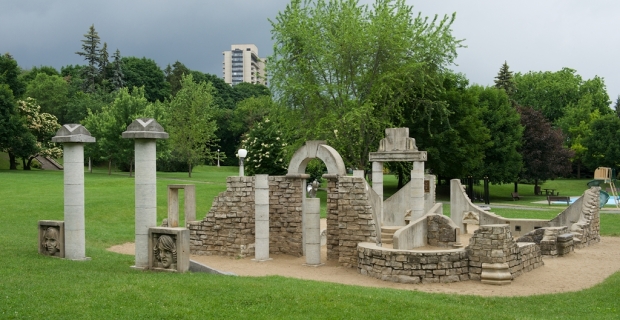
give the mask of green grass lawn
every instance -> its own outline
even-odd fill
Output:
[[[86,254],[93,260],[80,262],[50,258],[37,254],[37,220],[63,220],[63,172],[45,171],[18,171],[0,170],[0,209],[5,227],[0,235],[3,251],[0,272],[0,319],[23,318],[68,319],[83,318],[112,319],[156,318],[237,319],[413,319],[542,319],[546,318],[599,319],[616,319],[620,313],[620,273],[615,274],[597,286],[580,292],[524,297],[483,297],[426,293],[388,289],[360,287],[277,277],[236,277],[189,273],[183,274],[142,272],[129,268],[135,262],[132,256],[117,254],[106,250],[109,246],[134,240],[134,180],[125,173],[116,172],[109,177],[105,169],[85,174],[86,198]],[[225,189],[225,177],[238,173],[235,167],[198,167],[190,179],[186,173],[158,173],[158,223],[167,215],[166,184],[192,183],[197,186],[197,217],[202,218],[209,209],[214,196]],[[620,235],[620,221],[611,214],[601,216],[603,233]],[[553,216],[559,212],[519,210],[513,214],[527,213]]]

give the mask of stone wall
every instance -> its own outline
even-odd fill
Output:
[[[510,230],[510,226],[505,223],[500,225],[482,225],[474,233],[470,239],[470,245],[466,248],[469,259],[469,275],[471,279],[480,280],[483,270],[483,264],[505,264],[506,271],[509,271],[513,278],[524,272],[524,260],[529,261],[528,267],[536,268],[543,265],[540,250],[535,244],[518,246],[512,237]],[[525,256],[520,248],[525,248]]]
[[[366,192],[366,186],[364,178],[345,176],[338,179],[337,206],[337,211],[335,215],[330,211],[328,215],[333,218],[333,216],[337,216],[337,230],[329,230],[329,219],[328,222],[328,250],[330,244],[335,245],[336,237],[338,240],[338,260],[341,265],[350,267],[354,267],[358,265],[358,258],[357,247],[359,242],[369,242],[376,243],[377,232],[376,231],[372,208]]]
[[[439,214],[434,215],[427,215],[427,241],[428,245],[440,247],[451,247],[457,242],[458,238],[458,234],[460,234],[460,228],[449,218]]]
[[[254,211],[254,177],[227,177],[227,190],[219,194],[214,200],[211,209],[202,221],[188,221],[188,227],[190,231],[190,249],[192,254],[207,255],[248,256],[254,253],[255,234]],[[270,253],[279,253],[302,256],[302,200],[301,179],[290,179],[280,176],[269,176],[269,187]]]
[[[360,273],[369,276],[386,281],[405,283],[445,283],[469,280],[467,252],[463,249],[457,249],[437,251],[425,251],[399,250],[379,247],[372,243],[360,243],[357,248],[358,258],[358,268]]]
[[[517,261],[519,260],[522,262],[519,264],[515,264],[511,268],[511,274],[515,277],[523,273],[528,272],[543,265],[542,257],[540,247],[532,243],[517,243],[519,250],[519,255]]]
[[[573,234],[568,232],[568,228],[565,226],[560,227],[551,227],[536,229],[517,239],[517,243],[533,243],[539,246],[542,255],[554,257],[557,256],[563,256],[568,254],[573,251],[574,246],[573,241]]]
[[[591,245],[591,244],[600,242],[600,210],[599,205],[600,187],[592,187],[584,193],[581,213],[578,221],[570,226],[570,230],[574,237],[573,239],[575,247],[580,248]]]

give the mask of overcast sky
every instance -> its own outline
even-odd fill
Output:
[[[230,49],[230,44],[251,43],[258,45],[260,57],[271,55],[272,49],[269,18],[273,19],[287,4],[289,0],[110,0],[104,1],[76,0],[0,0],[0,53],[10,52],[23,69],[44,65],[58,68],[71,64],[84,64],[83,58],[75,54],[81,47],[83,36],[93,23],[102,41],[107,43],[110,56],[117,49],[125,56],[147,57],[156,61],[161,68],[178,60],[191,69],[222,76],[222,52]],[[620,18],[620,1],[608,0],[523,0],[519,1],[469,0],[414,1],[408,0],[408,4],[414,5],[414,10],[428,16],[458,13],[452,32],[458,39],[465,39],[466,48],[460,49],[454,70],[465,74],[471,83],[491,85],[502,63],[506,60],[513,72],[546,71],[557,71],[564,67],[575,69],[586,80],[597,75],[604,78],[611,100],[615,101],[620,92]]]

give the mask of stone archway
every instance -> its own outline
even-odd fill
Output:
[[[313,159],[319,159],[323,161],[327,168],[328,173],[322,176],[327,180],[327,228],[326,232],[327,242],[327,259],[333,259],[338,260],[339,256],[338,248],[339,244],[338,231],[338,178],[346,175],[346,168],[340,154],[333,148],[327,145],[325,141],[318,141],[308,141],[300,148],[295,153],[289,163],[287,178],[299,180],[302,186],[301,191],[306,189],[306,181],[310,176],[305,171],[308,163]],[[305,206],[306,192],[302,191],[302,220],[304,220],[305,214]],[[302,240],[305,244],[305,223],[302,221],[303,231]],[[304,251],[305,255],[305,245],[303,245]]]
[[[308,141],[299,149],[294,154],[289,164],[287,176],[296,175],[304,175],[308,163],[313,159],[318,158],[324,162],[327,168],[329,175],[337,176],[338,175],[342,176],[346,175],[346,168],[340,154],[333,148],[327,145],[325,141],[320,141],[317,140],[313,141]]]

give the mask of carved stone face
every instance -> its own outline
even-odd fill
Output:
[[[53,256],[54,255],[59,251],[58,232],[55,228],[49,227],[51,228],[47,228],[44,234],[44,242],[43,244],[45,249],[48,254]]]
[[[159,259],[161,263],[163,268],[170,268],[173,263],[173,254],[171,251],[163,249],[160,248],[159,252],[159,256],[158,259]]]

